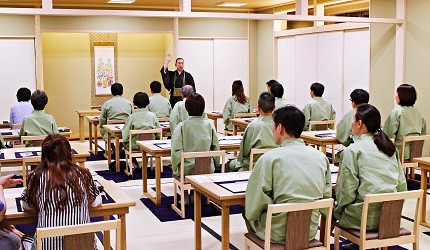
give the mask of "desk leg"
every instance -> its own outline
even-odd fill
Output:
[[[428,186],[427,185],[427,176],[428,172],[427,169],[421,167],[421,188],[424,192],[422,205],[421,216],[421,220],[420,224],[428,227],[429,225],[426,221],[426,195]]]
[[[142,173],[143,189],[143,190],[144,195],[147,191],[147,157],[145,152],[142,152]]]
[[[84,142],[84,118],[83,116],[79,116],[79,132],[80,142]]]
[[[237,133],[237,126],[233,124],[233,135],[235,135],[236,137]]]
[[[110,231],[104,231],[104,250],[110,250],[111,248],[110,235]],[[109,215],[105,215],[107,216],[103,216],[103,218],[105,221],[109,221],[110,217]]]
[[[222,249],[224,250],[228,250],[229,248],[229,206],[226,206],[222,205],[222,212],[221,210],[222,216]]]
[[[97,132],[98,130],[97,125],[94,125],[94,144],[95,148],[94,151],[95,155],[98,155],[98,132]]]
[[[196,190],[194,190],[194,204],[195,214],[194,218],[195,224],[195,248],[196,250],[200,250],[202,249],[201,238],[201,193]]]
[[[93,140],[92,135],[92,125],[93,124],[89,123],[89,148],[90,152],[96,152],[92,150],[92,145],[93,143],[92,138]]]
[[[115,134],[115,154],[116,172],[120,172],[120,151],[119,146],[120,148],[120,144],[119,140],[120,140],[119,136],[116,136]]]
[[[321,148],[322,153],[325,155],[326,155],[326,145],[322,145]]]
[[[214,123],[215,131],[218,132],[217,127],[217,119],[213,119]]]
[[[155,176],[156,182],[156,206],[161,205],[161,156],[159,156],[155,158],[156,162]]]
[[[127,249],[126,245],[126,218],[125,214],[118,214],[118,217],[121,221],[121,241],[122,241],[120,249],[125,250]]]

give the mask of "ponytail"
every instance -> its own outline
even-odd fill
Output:
[[[374,142],[379,150],[380,150],[390,157],[393,156],[396,151],[395,145],[394,144],[384,132],[379,128],[376,132],[374,136]]]

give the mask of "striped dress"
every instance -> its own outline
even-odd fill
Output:
[[[49,178],[49,173],[47,171],[41,175],[39,189],[37,194],[40,198],[38,206],[39,208],[37,228],[44,228],[62,226],[90,223],[89,208],[90,206],[96,206],[101,203],[101,196],[93,181],[90,187],[90,193],[92,197],[87,197],[83,201],[83,203],[73,207],[73,201],[76,197],[69,187],[68,189],[69,199],[67,205],[63,211],[56,208],[53,199],[54,195],[59,195],[54,192],[50,192],[50,203],[46,202],[46,179]],[[63,241],[64,237],[53,237],[51,238],[46,238],[42,240],[43,244],[43,249],[49,250],[53,249],[60,250],[64,248]],[[35,235],[29,239],[25,237],[23,239],[23,244],[25,249],[36,249],[36,235]],[[23,207],[29,207],[25,190],[23,194]],[[84,184],[80,182],[81,187],[85,190]],[[90,200],[94,200],[93,204],[88,204]],[[97,249],[96,240],[94,243],[94,248]],[[81,178],[85,178],[83,175]]]

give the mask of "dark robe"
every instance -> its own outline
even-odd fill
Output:
[[[195,92],[196,90],[194,80],[191,74],[187,72],[183,71],[182,71],[180,75],[179,75],[177,70],[173,71],[168,71],[170,70],[166,69],[166,73],[164,73],[164,67],[162,67],[160,71],[163,81],[165,88],[169,91],[170,95],[170,102],[172,109],[177,102],[182,100],[181,96],[175,96],[174,93],[174,89],[177,88],[181,88],[185,85],[191,85],[194,89]],[[185,73],[185,82],[183,78]]]

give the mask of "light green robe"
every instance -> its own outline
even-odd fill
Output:
[[[180,173],[180,164],[182,152],[192,152],[215,151],[220,149],[218,137],[215,130],[212,122],[202,117],[191,116],[191,117],[183,122],[179,123],[172,135],[171,144],[171,154],[173,174],[179,177]],[[194,175],[194,159],[186,159],[184,171],[185,175]],[[219,166],[219,157],[214,157],[212,160],[211,174],[215,171],[215,166]]]
[[[289,105],[289,104],[285,98],[281,98],[275,97],[275,110],[280,109],[278,108],[284,107],[288,105]]]
[[[109,100],[104,103],[101,110],[100,120],[99,122],[100,132],[104,139],[108,138],[105,131],[102,126],[107,124],[107,120],[116,119],[127,119],[130,114],[131,114],[133,109],[133,105],[132,103],[121,96],[118,95],[113,97]]]
[[[260,239],[264,239],[265,235],[265,227],[268,203],[269,204],[308,202],[324,198],[330,198],[332,190],[331,183],[331,176],[328,159],[319,151],[311,147],[306,146],[302,139],[291,139],[283,142],[281,147],[273,149],[265,153],[256,163],[249,180],[246,191],[246,196],[245,217]],[[275,243],[284,244],[285,240],[286,214],[273,215],[271,241]],[[318,228],[319,212],[314,210],[310,227],[309,241],[314,239]]]
[[[400,155],[402,148],[402,143],[403,137],[411,135],[427,135],[426,126],[426,121],[419,110],[414,107],[399,106],[391,111],[388,118],[385,122],[383,129],[390,139],[395,138],[395,144],[397,149]],[[405,159],[410,159],[410,144],[406,144],[405,155]]]
[[[6,145],[3,137],[0,133],[0,148],[6,148]]]
[[[225,105],[222,113],[225,126],[225,129],[231,131],[234,129],[230,120],[234,118],[234,114],[243,113],[251,113],[251,105],[249,101],[249,100],[242,104],[236,101],[236,97],[235,96],[231,96],[227,101]]]
[[[169,100],[161,95],[160,93],[154,93],[150,98],[150,102],[148,106],[148,111],[153,112],[156,116],[160,118],[169,117],[171,112],[171,106]]]
[[[146,108],[134,110],[133,114],[130,115],[122,130],[122,135],[124,148],[128,150],[129,148],[129,140],[130,130],[138,130],[151,129],[160,128],[160,125],[157,116]],[[140,148],[135,144],[138,139],[138,135],[132,137],[132,150],[137,150]],[[152,139],[160,139],[158,135]]]
[[[180,101],[176,103],[172,111],[170,116],[169,121],[170,130],[171,134],[173,134],[175,129],[180,122],[184,121],[189,118],[189,116],[187,111],[185,108],[185,101],[186,99],[184,97],[183,101]]]
[[[351,134],[351,125],[353,120],[356,113],[356,108],[354,108],[346,113],[343,118],[339,121],[336,127],[336,137],[340,143],[344,145],[345,146],[349,146],[353,141],[350,136]]]
[[[336,186],[336,202],[334,212],[335,218],[339,220],[340,225],[345,228],[360,229],[363,203],[365,195],[371,194],[399,192],[408,190],[403,169],[398,157],[398,153],[395,153],[391,158],[378,149],[374,141],[372,133],[354,137],[354,143],[352,144],[343,151],[340,162],[339,173]],[[380,212],[381,206],[378,205],[374,206],[370,206],[368,212],[367,230],[376,230],[379,225]]]
[[[229,167],[231,171],[249,171],[249,164],[251,149],[256,148],[274,148],[279,146],[275,143],[272,131],[272,122],[273,120],[271,116],[261,116],[249,124],[244,133],[240,146],[240,152],[237,160],[234,160],[229,163]],[[254,155],[254,164],[260,156],[261,155]]]
[[[308,130],[309,122],[310,121],[334,120],[335,120],[335,114],[336,114],[331,104],[326,101],[321,97],[314,97],[313,100],[306,104],[303,111],[305,116],[305,122],[304,131]]]
[[[24,136],[26,135],[30,136],[45,135],[59,133],[57,125],[53,116],[49,114],[47,114],[42,110],[34,110],[32,113],[24,117],[23,122],[21,126],[20,132],[20,136]]]

